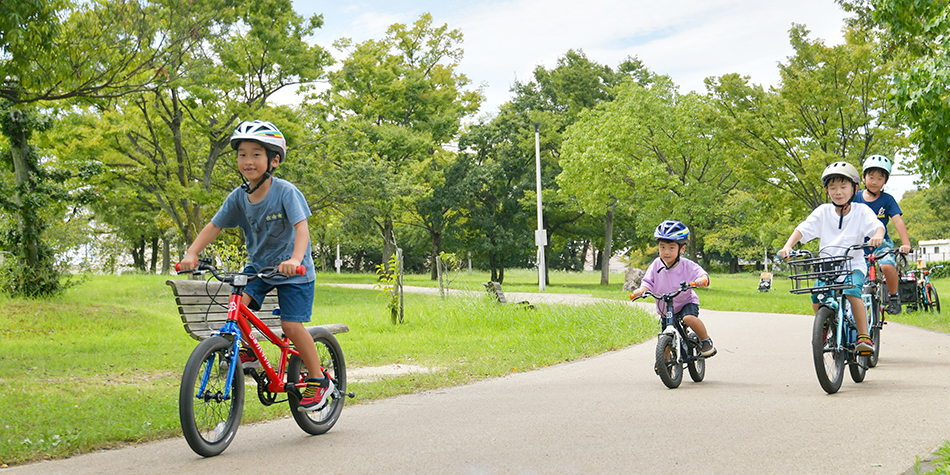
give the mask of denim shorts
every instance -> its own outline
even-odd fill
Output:
[[[876,253],[890,250],[894,248],[893,241],[889,237],[885,237],[883,242],[880,246],[873,250],[873,253]],[[893,254],[889,254],[876,261],[881,265],[888,265],[896,267],[896,261]]]
[[[292,322],[309,322],[311,319],[315,285],[313,281],[307,283],[291,284],[293,283],[273,285],[260,279],[252,281],[244,288],[244,293],[253,299],[248,306],[251,310],[258,311],[266,294],[276,287],[278,296],[278,302],[280,310],[280,320]],[[254,268],[248,267],[243,272],[248,273],[255,272]]]
[[[864,275],[860,270],[853,270],[850,279],[850,283],[856,287],[848,289],[841,290],[844,295],[862,298],[863,285],[865,280]],[[811,298],[813,303],[819,303],[817,294],[812,294]],[[815,287],[827,284],[823,281],[815,280]]]
[[[698,304],[694,303],[687,303],[677,312],[675,312],[674,317],[677,318],[681,318],[687,315],[699,316],[699,308]]]

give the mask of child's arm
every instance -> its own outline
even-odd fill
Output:
[[[185,256],[180,262],[182,270],[190,270],[197,264],[198,256],[204,249],[210,243],[220,234],[222,228],[210,222],[201,231],[187,251]]]
[[[874,235],[869,239],[868,243],[875,248],[879,246],[883,243],[883,239],[885,234],[885,229],[882,224],[881,226],[877,228]],[[879,225],[881,223],[878,221]]]
[[[305,256],[306,250],[310,240],[309,235],[309,231],[306,218],[294,224],[295,233],[294,250],[291,259],[280,263],[278,271],[286,275],[292,276],[297,274],[297,269],[301,264]]]
[[[910,240],[906,228],[905,224],[900,214],[895,214],[891,218],[898,233],[901,239],[902,243],[899,250],[904,253],[909,253],[911,249],[909,245]]]
[[[793,247],[796,244],[801,240],[803,236],[801,232],[797,228],[791,235],[788,239],[785,245],[778,253],[783,259],[787,258]]]
[[[705,274],[693,282],[699,287],[705,287],[709,286],[709,282],[710,283],[708,274]]]

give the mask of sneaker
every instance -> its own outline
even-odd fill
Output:
[[[248,347],[242,346],[239,352],[240,361],[244,370],[255,369],[261,369],[261,364],[252,350]]]
[[[711,338],[707,338],[701,341],[701,354],[705,357],[711,357],[715,355],[717,351],[712,342]]]
[[[324,378],[317,379],[311,378],[307,378],[307,385],[297,410],[301,412],[306,412],[319,410],[324,408],[330,395],[334,392],[335,386],[332,380],[324,374]]]
[[[898,295],[894,294],[895,295],[890,295],[888,303],[886,309],[887,313],[894,314],[892,315],[900,314],[902,310],[900,301]]]
[[[873,352],[873,343],[871,339],[868,335],[864,334],[859,334],[856,345],[855,344],[855,349],[858,354],[869,354]]]

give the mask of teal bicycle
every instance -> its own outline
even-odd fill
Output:
[[[854,349],[857,339],[857,330],[850,304],[842,291],[856,287],[851,280],[850,251],[869,247],[863,244],[848,247],[843,255],[829,255],[825,250],[816,255],[810,251],[802,250],[790,252],[788,263],[791,267],[792,293],[817,295],[819,303],[812,329],[812,353],[817,376],[822,389],[829,394],[836,393],[842,384],[845,364],[847,363],[851,377],[855,383],[863,382],[868,368],[870,355],[860,354]],[[869,329],[872,325],[874,295],[862,292]]]

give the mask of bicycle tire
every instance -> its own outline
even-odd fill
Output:
[[[882,283],[878,283],[877,292],[872,293],[872,313],[869,319],[869,324],[868,331],[873,343],[873,348],[872,353],[867,359],[867,368],[873,368],[879,363],[881,341],[880,337],[883,324],[883,296],[886,292],[886,286]]]
[[[931,284],[928,284],[926,288],[927,295],[927,299],[929,303],[931,312],[940,313],[940,306],[939,297],[935,287]]]
[[[829,394],[833,394],[839,390],[843,379],[844,361],[844,352],[835,349],[837,329],[836,313],[829,308],[824,306],[819,308],[813,325],[812,344],[813,358],[817,376],[822,389]]]
[[[299,401],[295,396],[289,397],[290,410],[298,426],[304,431],[312,435],[320,435],[330,430],[339,418],[341,414],[346,396],[346,373],[343,352],[338,342],[332,334],[324,329],[310,328],[322,366],[333,382],[336,388],[329,398],[325,407],[316,411],[304,412],[298,411]],[[287,379],[290,384],[305,381],[309,374],[308,370],[300,357],[293,354],[289,360],[287,372]]]
[[[849,371],[852,379],[855,383],[859,383],[863,382],[866,376],[866,372],[869,367],[868,363],[869,355],[855,355],[854,359],[848,362]]]
[[[661,334],[658,338],[656,350],[656,355],[655,369],[661,380],[668,388],[673,389],[677,388],[682,382],[683,374],[682,364],[679,363],[677,354],[678,350],[674,344],[674,339],[672,335],[666,334]]]
[[[690,377],[694,383],[703,381],[705,374],[705,358],[699,358],[686,364]],[[699,357],[701,353],[700,343],[698,337],[692,332],[688,335],[689,339],[687,345],[689,357]]]
[[[245,390],[244,377],[240,360],[232,354],[232,342],[222,336],[214,336],[199,343],[189,358],[183,371],[179,397],[179,408],[181,427],[187,443],[195,453],[205,457],[216,456],[225,450],[233,440],[241,421],[245,399]],[[228,400],[223,399],[229,364],[236,365],[231,387],[231,396]],[[211,365],[209,378],[203,398],[196,396],[206,370],[206,365]]]

